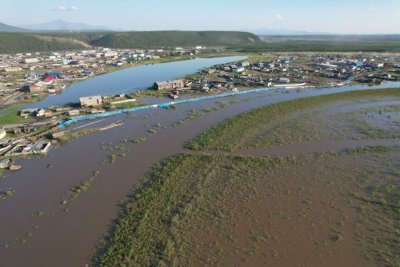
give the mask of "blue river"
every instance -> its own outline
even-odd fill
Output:
[[[47,97],[41,101],[31,104],[26,108],[44,108],[56,105],[64,105],[70,103],[75,103],[79,102],[79,98],[84,96],[101,95],[112,95],[125,93],[129,93],[147,88],[153,85],[154,82],[175,79],[190,74],[194,73],[204,68],[219,64],[224,64],[245,59],[246,57],[235,56],[237,57],[199,58],[190,60],[180,61],[150,65],[146,65],[134,67],[102,75],[80,82],[74,84],[64,90],[61,94]]]

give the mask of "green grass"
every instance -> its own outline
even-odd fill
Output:
[[[27,123],[31,122],[34,120],[31,118],[25,119],[18,115],[18,112],[23,109],[26,105],[27,104],[18,104],[7,107],[0,111],[0,125],[10,124]]]
[[[158,97],[167,96],[169,92],[162,91],[151,89],[145,89],[147,90],[142,90],[137,92],[132,95],[135,97],[152,96]]]
[[[136,107],[143,106],[147,104],[140,101],[133,101],[135,102],[130,102],[115,104],[111,105],[115,107],[115,109],[126,109]]]

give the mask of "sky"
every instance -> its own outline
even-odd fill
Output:
[[[42,23],[58,19],[74,22],[81,22],[93,25],[105,26],[111,29],[128,30],[244,30],[248,31],[277,30],[286,30],[350,34],[369,34],[400,33],[400,0],[331,0],[327,1],[315,0],[110,0],[0,0],[0,22],[15,25],[26,25]]]

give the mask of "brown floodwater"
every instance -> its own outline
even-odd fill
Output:
[[[223,99],[220,100],[228,103],[235,100],[241,101],[212,112],[203,112],[202,116],[179,127],[172,127],[172,124],[187,118],[191,109],[201,111],[208,107],[220,107],[214,100],[187,104],[178,106],[177,110],[152,110],[135,113],[133,117],[125,115],[112,117],[93,125],[95,127],[123,119],[125,124],[120,127],[79,138],[65,145],[53,148],[46,157],[38,157],[16,162],[24,167],[21,171],[13,173],[7,172],[0,181],[0,190],[11,188],[15,190],[14,196],[0,202],[0,266],[84,266],[88,264],[97,246],[117,216],[121,203],[128,195],[134,185],[147,174],[150,168],[161,160],[184,151],[183,144],[216,123],[240,113],[272,103],[302,97],[343,91],[339,88],[319,90],[307,90],[300,92],[281,93],[277,92],[261,93]],[[94,171],[99,171],[100,175],[90,186],[87,192],[80,194],[73,204],[62,205],[62,200],[68,198],[70,190],[90,177]],[[104,142],[113,146],[123,145],[126,149],[126,156],[118,158],[115,164],[102,164],[108,156],[117,152],[104,149]],[[142,144],[120,144],[122,139],[146,137],[146,142]],[[158,129],[156,134],[149,135],[148,130],[159,122],[164,128]],[[46,168],[49,163],[53,168]]]

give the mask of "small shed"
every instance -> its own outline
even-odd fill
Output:
[[[81,107],[95,107],[103,104],[103,98],[100,96],[90,96],[88,97],[81,97],[80,99],[80,103]]]

